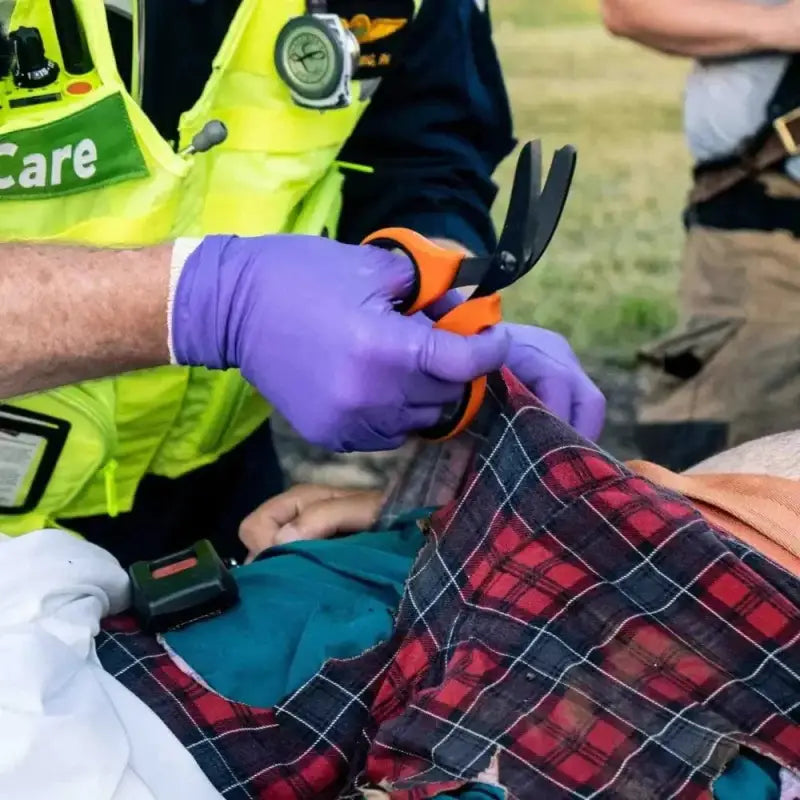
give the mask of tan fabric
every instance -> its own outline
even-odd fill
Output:
[[[731,449],[726,450],[700,462],[685,470],[680,470],[686,474],[726,473],[767,475],[800,481],[800,430],[792,430],[760,438]]]
[[[784,172],[770,172],[760,176],[759,182],[764,186],[767,196],[780,199],[800,199],[800,187],[797,181]]]
[[[697,226],[690,229],[685,248],[681,294],[682,319],[676,330],[643,350],[640,376],[641,400],[638,410],[638,421],[643,424],[706,421],[730,424],[728,446],[800,426],[800,241],[786,232],[722,231]],[[694,375],[677,377],[664,366],[665,359],[689,351],[699,360],[699,369]],[[800,185],[780,176],[766,176],[763,181],[771,195],[800,198]]]
[[[677,474],[652,463],[643,461],[632,461],[627,464],[632,471],[659,485],[683,495],[692,501],[707,520],[783,567],[796,576],[800,576],[800,481],[763,475],[721,474]]]
[[[699,175],[691,191],[689,200],[690,204],[698,204],[709,200],[735,186],[743,180],[760,173],[784,160],[789,152],[778,132],[774,131],[765,140],[757,151],[742,159],[727,168],[705,172]],[[787,122],[787,131],[790,141],[800,142],[800,117]]]

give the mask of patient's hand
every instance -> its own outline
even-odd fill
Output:
[[[349,490],[317,485],[298,485],[264,503],[247,517],[240,526],[239,537],[249,551],[247,562],[252,561],[259,553],[272,546],[300,540],[328,538],[340,533],[356,532],[367,529],[374,523],[379,513],[382,495],[381,491]]]

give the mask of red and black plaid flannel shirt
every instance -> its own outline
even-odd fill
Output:
[[[444,472],[461,479],[451,502],[432,518],[426,542],[412,571],[391,639],[353,660],[327,663],[315,677],[275,709],[261,710],[231,702],[209,692],[178,669],[153,638],[142,635],[129,617],[109,619],[97,642],[103,666],[150,706],[189,750],[224,797],[281,799],[360,797],[363,787],[382,786],[401,799],[425,799],[474,779],[497,755],[501,785],[515,798],[708,798],[710,783],[742,744],[750,746],[795,769],[800,768],[800,582],[740,543],[711,528],[688,502],[635,476],[548,414],[510,377],[492,380],[491,397],[468,437],[468,468],[462,473],[450,451]],[[425,485],[423,457],[403,483]]]

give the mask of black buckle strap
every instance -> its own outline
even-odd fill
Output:
[[[150,562],[137,562],[129,568],[133,610],[145,632],[154,633],[178,629],[200,619],[221,614],[239,601],[238,587],[231,573],[208,540],[202,540],[187,549]]]
[[[794,156],[800,154],[800,55],[796,54],[790,58],[789,63],[774,93],[767,106],[767,112],[771,127],[776,132],[784,147],[788,156]]]
[[[771,121],[788,114],[800,106],[800,54],[795,54],[790,59],[787,67],[772,97],[767,105],[767,115]]]

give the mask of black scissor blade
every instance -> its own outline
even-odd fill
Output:
[[[530,222],[536,220],[541,187],[542,165],[541,142],[537,141],[525,143],[518,158],[506,219],[495,253],[487,267],[485,274],[472,296],[477,297],[487,296],[512,284],[526,271],[526,262],[535,237],[535,229]]]
[[[488,270],[492,267],[493,261],[492,257],[467,257],[461,262],[450,288],[461,288],[480,285],[485,278]]]
[[[498,244],[497,252],[507,252],[519,260],[521,267],[533,245],[533,236],[535,232],[531,231],[530,221],[536,219],[538,214],[538,202],[541,191],[542,175],[542,149],[540,140],[525,143],[520,153],[517,163],[505,223]]]
[[[568,145],[556,151],[539,201],[537,219],[532,234],[533,244],[526,261],[525,272],[529,271],[542,257],[554,235],[558,226],[568,198],[575,170],[577,155],[576,150]]]

